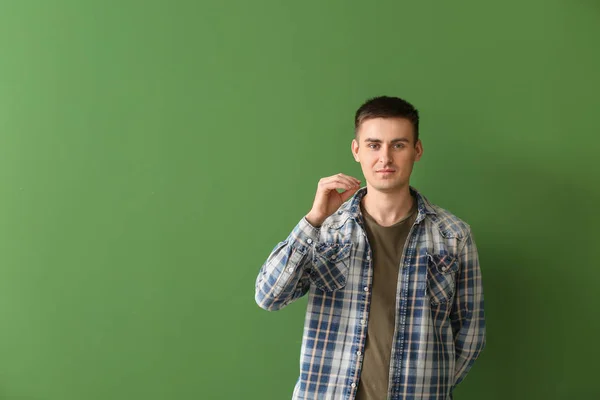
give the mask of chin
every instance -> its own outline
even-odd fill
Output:
[[[378,182],[374,184],[372,182],[371,187],[372,185],[373,189],[383,192],[393,192],[403,188],[406,185],[396,182],[387,182],[389,183],[383,182]]]

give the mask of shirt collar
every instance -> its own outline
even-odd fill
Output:
[[[356,192],[350,199],[339,208],[338,213],[340,215],[344,214],[348,217],[354,218],[356,220],[362,222],[362,214],[360,210],[360,204],[367,192],[367,188],[363,187]],[[432,204],[429,200],[413,187],[409,185],[409,189],[412,195],[416,198],[418,213],[415,223],[418,223],[424,219],[427,214],[437,214]]]

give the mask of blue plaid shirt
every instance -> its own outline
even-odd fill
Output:
[[[417,198],[418,214],[409,234],[400,266],[396,296],[396,320],[390,364],[388,400],[451,400],[454,387],[462,381],[485,345],[485,328],[483,291],[477,249],[469,225],[447,211],[431,203],[411,186],[410,191]],[[293,392],[293,399],[355,399],[366,341],[373,274],[371,250],[367,239],[359,204],[367,189],[362,188],[318,228],[313,227],[304,217],[287,238],[276,246],[260,270],[256,283],[255,301],[266,310],[279,310],[308,292],[308,302],[301,350],[300,375]]]

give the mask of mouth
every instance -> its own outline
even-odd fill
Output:
[[[396,171],[392,169],[381,169],[383,170],[378,170],[375,172],[385,174],[393,173]]]

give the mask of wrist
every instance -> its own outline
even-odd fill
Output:
[[[320,227],[326,218],[321,215],[317,215],[313,212],[309,212],[305,217],[308,222],[313,226],[317,228]]]

